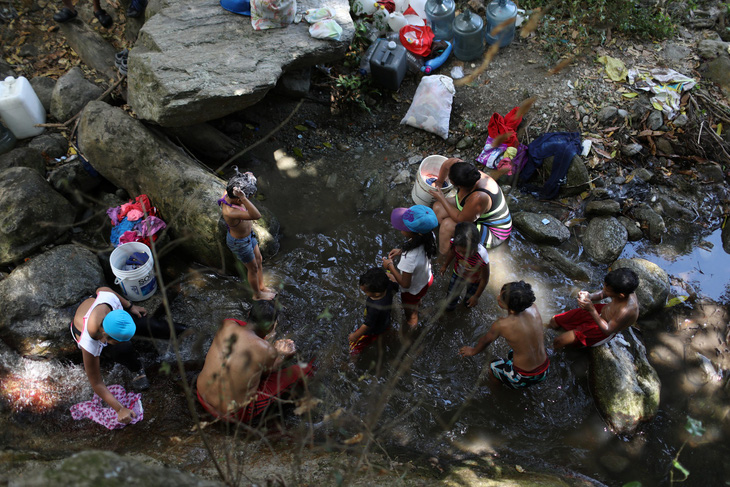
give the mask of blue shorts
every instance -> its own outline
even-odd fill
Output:
[[[475,294],[479,286],[479,282],[468,282],[463,278],[454,272],[453,271],[447,292],[448,305],[447,306],[446,311],[453,311],[457,306],[460,300],[460,295],[465,289],[466,291],[463,302],[465,306],[468,300]]]
[[[227,245],[229,248],[238,259],[245,264],[249,263],[255,259],[254,249],[258,246],[258,242],[255,233],[252,231],[249,236],[239,239],[232,237],[230,233],[227,233],[226,239]]]
[[[512,363],[513,351],[510,351],[506,361],[502,359],[495,360],[490,363],[490,368],[494,376],[504,384],[509,387],[515,389],[521,389],[544,381],[547,375],[549,367],[549,358],[540,366],[533,371],[527,372],[515,369]]]

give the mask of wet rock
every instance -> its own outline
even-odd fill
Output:
[[[699,42],[697,49],[698,54],[704,59],[711,60],[723,55],[727,53],[727,50],[730,45],[730,43],[717,40],[711,40],[707,39]]]
[[[74,220],[74,211],[70,203],[52,188],[36,170],[25,167],[16,167],[0,172],[0,265],[19,260],[30,255],[41,246],[54,241],[66,232]]]
[[[199,165],[166,139],[150,132],[141,122],[130,117],[121,110],[95,100],[88,104],[81,117],[79,125],[79,147],[90,161],[94,161],[94,168],[105,178],[131,195],[147,194],[160,211],[173,238],[193,236],[180,241],[180,246],[201,263],[222,268],[221,248],[229,260],[233,258],[225,243],[225,225],[222,220],[218,206],[214,204],[225,191],[225,182]],[[264,216],[253,223],[262,253],[270,255],[278,249],[276,238],[279,228],[277,220],[258,200],[255,204]]]
[[[144,462],[137,458],[120,456],[113,452],[92,450],[78,453],[61,461],[53,467],[33,472],[13,480],[13,487],[46,487],[50,485],[74,485],[78,487],[94,487],[99,485],[110,484],[110,471],[114,479],[123,479],[120,483],[142,487],[147,487],[161,485],[175,485],[181,487],[224,487],[222,483],[210,480],[206,480],[178,470]]]
[[[45,177],[45,160],[39,150],[28,147],[23,147],[14,149],[7,153],[0,155],[0,172],[6,169],[17,167],[25,167],[33,169],[39,173],[40,175]]]
[[[339,141],[336,145],[337,150],[341,151],[342,152],[346,152],[350,150],[351,148],[350,146],[344,143],[340,142]]]
[[[68,140],[61,134],[54,134],[40,135],[33,138],[27,146],[36,149],[50,158],[59,158],[66,155],[68,151]]]
[[[636,294],[639,301],[640,311],[640,317],[644,317],[650,313],[656,311],[663,309],[669,294],[670,286],[669,278],[666,272],[659,266],[647,260],[638,258],[630,259],[619,259],[612,265],[612,269],[625,268],[629,268],[635,271],[639,277],[640,281]]]
[[[650,130],[658,130],[664,124],[663,117],[663,113],[658,110],[652,110],[649,115],[646,122],[647,128]]]
[[[686,126],[689,120],[688,116],[684,113],[680,113],[672,122],[675,127],[682,127]]]
[[[51,109],[51,113],[54,118],[60,122],[64,122],[71,118],[84,108],[88,102],[97,98],[103,93],[102,89],[84,78],[83,73],[80,68],[75,67],[59,78],[55,86],[52,94]]]
[[[715,183],[722,183],[725,179],[725,175],[720,165],[716,163],[709,162],[707,163],[698,165],[697,168],[698,173],[702,175],[702,176],[706,182]]]
[[[661,208],[661,214],[669,218],[680,219],[687,222],[692,221],[696,216],[696,215],[692,208],[694,208],[695,204],[687,198],[676,194],[672,195],[666,194],[659,194],[656,201]]]
[[[730,72],[730,56],[721,56],[707,63],[704,77],[718,85],[723,91],[726,97],[730,97],[730,76],[726,75]]]
[[[586,204],[585,211],[585,215],[590,217],[595,216],[614,216],[620,213],[621,209],[620,202],[613,200],[602,200],[598,201],[591,201]]]
[[[659,152],[666,154],[670,154],[670,155],[675,153],[674,149],[670,141],[663,137],[655,138],[655,145]]]
[[[631,143],[621,146],[621,152],[626,156],[630,157],[635,155],[639,153],[643,148],[642,144],[636,143]]]
[[[629,178],[640,181],[644,183],[650,183],[654,177],[653,173],[647,169],[643,168],[637,168],[630,173]]]
[[[636,207],[631,212],[631,216],[635,219],[640,222],[642,229],[644,229],[649,240],[655,243],[661,242],[663,235],[666,231],[666,226],[663,218],[647,205],[642,203]]]
[[[597,407],[614,432],[619,435],[632,435],[641,422],[650,420],[655,416],[659,405],[661,386],[658,375],[647,359],[646,348],[636,337],[633,331],[628,330],[602,346],[590,349],[590,370],[591,388]]]
[[[69,163],[64,164],[50,172],[48,179],[49,183],[58,191],[68,197],[77,204],[81,204],[85,201],[84,196],[101,184],[101,179],[98,175],[93,177],[84,167],[82,161],[76,160]]]
[[[563,252],[553,247],[549,246],[540,245],[539,248],[540,253],[544,258],[552,263],[570,279],[581,281],[589,281],[589,272],[582,266],[576,263],[576,259],[567,255]]]
[[[626,228],[629,241],[637,241],[643,239],[643,233],[640,228],[639,223],[625,216],[622,215],[617,217],[617,220]]]
[[[520,212],[513,215],[513,224],[526,238],[534,243],[552,245],[558,245],[570,238],[570,231],[562,222],[555,217],[549,214],[540,214],[528,212]]]
[[[5,341],[21,354],[57,357],[75,348],[69,340],[69,324],[76,306],[85,298],[93,294],[97,288],[104,285],[104,274],[96,255],[85,248],[75,245],[62,245],[48,251],[15,268],[6,279],[0,281],[0,307],[4,310],[0,315],[0,331]]]
[[[611,106],[605,106],[598,112],[597,117],[599,121],[604,123],[609,121],[617,115],[618,111],[617,107]]]
[[[52,95],[52,93],[55,87],[56,80],[43,76],[36,76],[30,80],[30,83],[43,106],[46,112],[50,114]]]
[[[590,221],[583,235],[582,242],[587,255],[596,262],[607,264],[612,262],[619,256],[626,244],[628,239],[627,231],[621,223],[614,217],[596,217]]]
[[[466,136],[460,140],[459,141],[456,145],[457,150],[463,150],[469,148],[473,146],[474,142],[473,138],[469,136]]]

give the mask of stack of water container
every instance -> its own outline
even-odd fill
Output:
[[[0,126],[0,154],[13,148],[16,139],[22,139],[32,137],[42,133],[45,129],[36,125],[46,123],[46,112],[38,97],[27,79],[23,77],[15,78],[11,76],[0,82],[0,116],[4,124]]]

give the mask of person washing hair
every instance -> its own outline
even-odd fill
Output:
[[[236,168],[236,175],[229,180],[225,194],[217,201],[228,229],[226,240],[227,245],[234,255],[242,262],[246,269],[248,282],[252,290],[253,300],[272,300],[276,295],[274,291],[264,285],[262,259],[256,235],[254,231],[252,222],[261,218],[260,212],[249,199],[257,192],[257,180],[251,172],[240,174]]]

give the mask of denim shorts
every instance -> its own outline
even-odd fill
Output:
[[[227,233],[226,239],[227,245],[237,258],[245,264],[250,262],[255,259],[254,249],[258,246],[258,242],[255,233],[252,231],[249,236],[239,239],[232,237],[230,233]]]

